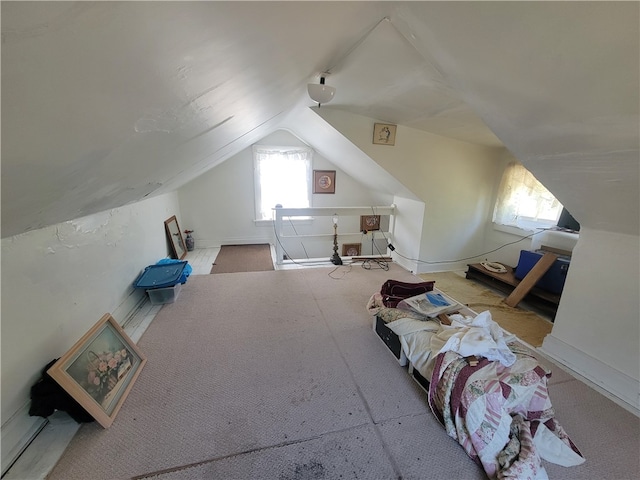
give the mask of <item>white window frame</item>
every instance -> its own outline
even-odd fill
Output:
[[[275,217],[273,213],[276,204],[280,204],[284,207],[289,208],[308,208],[312,206],[312,177],[313,151],[311,148],[298,146],[276,146],[254,145],[253,147],[255,204],[255,221],[258,223],[272,223]],[[285,205],[286,201],[275,200],[274,205],[262,205],[262,191],[260,167],[261,159],[266,155],[272,155],[287,156],[289,162],[303,162],[304,175],[306,190],[306,205],[302,204],[296,205]],[[282,184],[278,186],[278,191],[289,192],[292,185],[290,179],[283,175],[282,180]],[[309,217],[294,217],[292,221],[309,221]]]

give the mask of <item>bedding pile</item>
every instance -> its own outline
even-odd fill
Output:
[[[467,309],[465,315],[459,314],[450,315],[451,325],[444,325],[435,319],[427,319],[402,308],[402,302],[395,308],[385,307],[380,294],[376,293],[368,301],[367,310],[385,322],[386,326],[398,336],[404,352],[412,367],[430,381],[428,391],[429,406],[448,434],[459,443],[470,457],[480,465],[491,479],[548,479],[542,460],[569,467],[581,464],[585,459],[558,422],[548,393],[547,382],[551,372],[542,367],[534,356],[511,335],[504,335],[504,331],[492,319],[489,311],[478,314]],[[473,355],[480,361],[471,363],[466,359]]]

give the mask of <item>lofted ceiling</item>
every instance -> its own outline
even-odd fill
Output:
[[[548,187],[585,227],[637,235],[639,227],[639,4],[634,2],[187,2],[1,2],[2,66],[2,238],[139,201],[145,197],[172,191],[278,128],[296,129],[295,119],[303,119],[312,103],[306,93],[306,83],[318,81],[320,72],[328,72],[327,83],[336,87],[335,99],[325,106],[485,146],[507,148]],[[340,165],[340,154],[328,159]]]

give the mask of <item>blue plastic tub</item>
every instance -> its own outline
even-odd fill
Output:
[[[185,284],[188,278],[192,272],[192,266],[187,263],[182,274],[181,278],[179,283]],[[182,263],[183,261],[175,259],[163,258],[156,263],[157,265],[177,263]]]
[[[134,283],[134,287],[148,289],[172,287],[179,283],[185,283],[184,271],[188,263],[187,261],[177,261],[177,262],[157,264],[146,267],[143,272]]]

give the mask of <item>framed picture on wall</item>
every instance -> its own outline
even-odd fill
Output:
[[[360,232],[366,232],[371,231],[380,230],[380,215],[362,215],[360,218]]]
[[[395,141],[397,125],[388,124],[374,123],[373,144],[388,145],[395,146]]]
[[[313,170],[313,194],[334,194],[335,192],[336,170]]]
[[[361,243],[350,243],[348,244],[343,244],[342,247],[342,256],[360,256],[361,254]]]
[[[111,315],[107,313],[66,353],[48,370],[49,375],[91,415],[105,428],[110,426],[146,362],[146,358]]]

